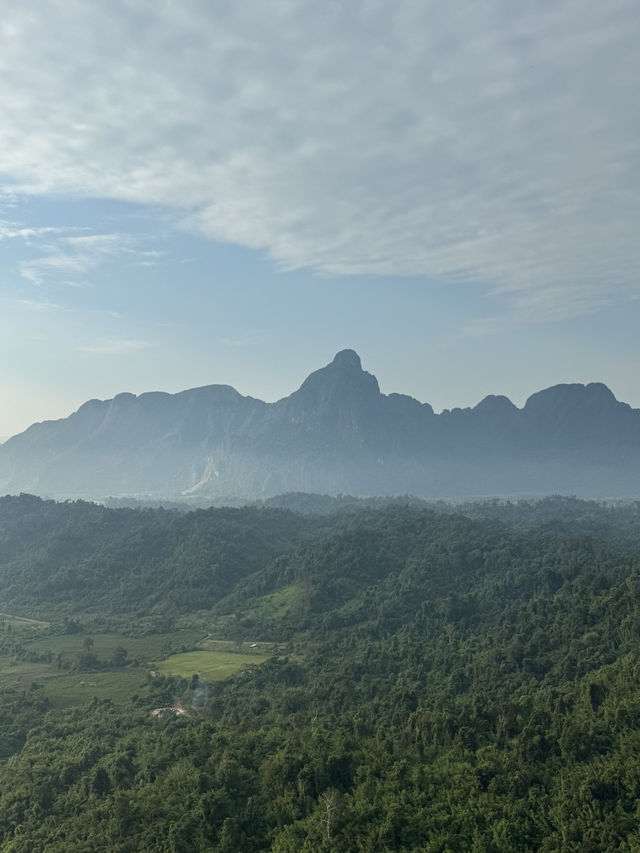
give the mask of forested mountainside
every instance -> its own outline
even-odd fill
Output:
[[[56,606],[112,613],[182,612],[210,606],[248,574],[255,572],[275,557],[285,553],[327,525],[322,519],[300,516],[280,509],[224,508],[187,513],[160,509],[156,510],[110,509],[89,502],[56,502],[26,495],[0,497],[0,600],[4,609],[29,608],[32,615]]]
[[[290,491],[369,495],[410,494],[433,498],[504,495],[576,494],[585,497],[639,497],[640,472],[640,412],[617,400],[602,383],[556,385],[532,395],[521,410],[501,395],[490,395],[471,408],[446,410],[436,415],[431,406],[402,394],[382,394],[375,376],[363,370],[357,353],[345,349],[330,364],[312,373],[294,393],[272,404],[242,395],[227,385],[212,385],[172,394],[156,392],[136,396],[125,392],[108,401],[90,400],[65,420],[39,422],[0,446],[0,490],[63,497],[127,496],[150,499],[259,499]]]
[[[151,851],[384,853],[388,851],[636,851],[640,846],[640,553],[637,506],[613,507],[567,500],[457,508],[392,504],[305,515],[271,508],[175,513],[157,510],[109,510],[80,503],[55,504],[24,496],[0,501],[0,609],[19,608],[18,572],[31,591],[39,622],[28,627],[27,596],[12,623],[6,614],[0,673],[40,666],[37,678],[3,688],[0,728],[0,851],[117,851]],[[168,659],[188,659],[193,671],[162,675],[163,662],[102,660],[101,618],[129,649],[151,647],[160,628],[145,619],[151,613],[163,613],[181,633],[194,626],[194,643]],[[264,648],[263,661],[222,680],[207,680],[197,666],[208,657],[197,626],[206,626],[205,645],[232,640],[240,648]],[[71,675],[100,689],[102,677],[130,679],[135,688],[109,700],[98,697],[80,705],[60,697]],[[201,599],[153,598],[148,589],[155,571],[159,582],[189,585],[190,566],[198,554],[201,567],[218,566],[195,576]],[[111,571],[114,589],[141,570],[146,584],[128,586],[129,609],[118,624],[121,599],[107,596],[103,614],[89,590],[105,591]],[[81,572],[82,585],[60,586],[47,624],[45,578],[64,568]],[[62,554],[56,531],[63,519],[70,548]],[[151,716],[159,704],[187,711]],[[59,677],[46,654],[58,649]],[[87,554],[93,537],[100,561]],[[82,654],[71,656],[77,631]],[[127,545],[117,549],[116,527]]]

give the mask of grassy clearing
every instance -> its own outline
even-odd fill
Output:
[[[45,691],[53,707],[60,708],[72,706],[85,705],[95,697],[99,699],[109,699],[116,703],[125,703],[130,701],[132,696],[141,691],[146,682],[146,669],[133,667],[135,668],[122,668],[101,672],[68,673],[53,675],[44,682]]]
[[[285,622],[287,618],[300,614],[304,609],[306,601],[306,592],[300,585],[290,585],[276,591],[255,599],[251,602],[248,613],[261,623],[272,623],[281,624]]]
[[[0,656],[0,687],[16,687],[27,691],[34,682],[40,685],[55,708],[85,705],[95,697],[99,699],[108,698],[117,703],[125,703],[144,688],[148,670],[153,669],[160,673],[190,678],[195,672],[205,681],[223,680],[249,664],[260,664],[274,651],[274,645],[269,643],[236,643],[224,640],[202,639],[202,630],[184,629],[162,634],[131,637],[115,633],[70,634],[48,635],[22,641],[25,648],[39,654],[50,653],[51,662],[31,662],[15,659],[8,655]],[[101,661],[111,661],[117,648],[126,648],[129,665],[91,671],[74,671],[77,660],[86,651],[88,638],[92,641],[91,652]],[[175,651],[197,647],[198,651]]]
[[[34,682],[41,686],[54,707],[83,706],[94,698],[108,698],[115,702],[126,702],[145,685],[146,673],[157,661],[182,648],[191,648],[202,635],[202,630],[189,629],[140,637],[130,637],[115,633],[103,634],[64,634],[39,636],[26,642],[23,634],[20,639],[25,648],[39,654],[50,653],[51,661],[30,662],[16,659],[9,655],[0,656],[0,687],[14,687],[27,690]],[[75,671],[75,665],[79,657],[87,651],[86,642],[90,637],[92,642],[91,651],[102,662],[110,662],[117,648],[125,648],[128,660],[138,664],[91,671]],[[56,664],[59,659],[62,669]]]
[[[267,656],[255,653],[245,654],[223,651],[202,651],[191,652],[173,655],[157,664],[155,670],[167,675],[174,675],[189,679],[194,674],[198,674],[201,679],[207,681],[218,681],[227,678],[245,666],[258,664],[266,660]]]
[[[54,671],[50,665],[45,663],[34,663],[22,661],[16,661],[4,656],[0,658],[0,686],[4,688],[16,688],[27,689],[33,681],[40,683]]]
[[[137,660],[143,664],[166,656],[172,651],[191,648],[202,636],[202,632],[191,629],[175,631],[163,634],[154,634],[137,637],[124,636],[116,633],[88,633],[66,634],[38,638],[28,643],[26,647],[40,653],[50,651],[54,657],[59,654],[64,658],[72,658],[85,650],[85,643],[88,637],[93,641],[92,651],[99,659],[109,660],[117,648],[121,647],[127,649],[127,655],[130,660]]]
[[[0,659],[0,684],[5,688],[16,688],[26,690],[34,683],[41,685],[52,706],[58,708],[81,705],[85,705],[95,697],[101,699],[108,698],[116,702],[128,702],[135,693],[145,684],[147,670],[137,667],[122,668],[106,671],[69,673],[62,672],[50,664],[19,661],[13,661],[6,657]]]

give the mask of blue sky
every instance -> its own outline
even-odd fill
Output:
[[[23,10],[7,3],[0,22],[0,436],[15,433],[34,421],[66,416],[88,398],[156,389],[172,391],[218,381],[270,401],[286,394],[342,347],[356,348],[385,391],[406,392],[439,408],[475,404],[488,393],[505,393],[520,405],[533,391],[561,381],[605,381],[618,397],[640,407],[640,240],[640,104],[639,5],[633,0],[588,4],[574,0],[459,0],[455,3],[361,0],[319,4],[298,0],[216,2],[124,0],[101,4],[36,0]]]

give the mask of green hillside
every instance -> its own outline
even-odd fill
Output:
[[[49,516],[63,512],[69,528],[94,525],[123,533],[97,537],[101,557],[88,553],[90,536],[79,535],[65,557],[68,572],[82,569],[85,589],[58,587],[48,627],[6,622],[3,642],[0,789],[0,851],[175,851],[313,853],[492,851],[637,851],[640,847],[640,552],[632,531],[638,528],[638,506],[609,507],[572,501],[432,508],[395,502],[315,515],[275,509],[210,510],[180,515],[157,510],[108,510],[83,504],[57,505],[14,498],[1,538],[0,610],[10,613],[19,599],[16,566],[33,582],[35,617],[45,621],[47,568],[59,575],[61,538]],[[135,624],[118,614],[117,593],[109,590],[109,566],[116,586],[122,578],[114,554],[124,554],[150,578],[156,570],[169,632],[155,621],[159,599],[148,588],[127,587]],[[120,689],[61,703],[55,678],[100,682],[108,676]],[[217,571],[199,576],[193,567],[201,554],[217,554]],[[19,501],[39,537],[19,539]],[[6,676],[26,665],[40,667],[31,679]],[[87,632],[102,619],[111,622],[112,633]],[[37,572],[26,557],[37,541],[40,557]],[[177,596],[182,584],[193,592],[193,599]],[[153,717],[152,709],[182,708]]]

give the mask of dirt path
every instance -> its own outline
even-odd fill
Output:
[[[3,619],[12,623],[26,627],[41,628],[49,628],[51,623],[10,614],[0,612],[0,620]]]

